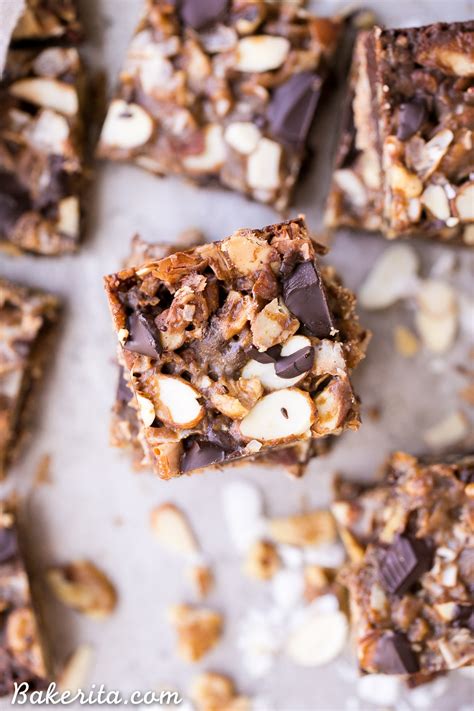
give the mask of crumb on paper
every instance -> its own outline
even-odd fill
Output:
[[[239,695],[236,690],[235,685],[231,678],[225,675],[214,672],[208,671],[202,673],[194,679],[192,683],[190,696],[198,711],[250,711],[251,706],[248,698]]]
[[[51,475],[51,465],[52,459],[50,454],[44,454],[41,458],[38,464],[35,475],[33,484],[35,487],[54,483]]]
[[[420,342],[412,331],[403,325],[399,325],[394,328],[394,337],[395,347],[398,353],[404,357],[411,358],[416,355],[420,348]]]
[[[429,429],[424,432],[423,438],[426,444],[432,449],[439,450],[455,445],[465,438],[468,433],[468,421],[464,413],[457,411],[448,415]]]
[[[59,566],[51,567],[47,572],[47,580],[52,591],[59,601],[79,612],[95,619],[103,619],[113,612],[117,604],[117,594],[113,585],[105,574],[92,563],[86,560],[78,560]]]
[[[192,530],[188,520],[183,511],[172,503],[166,502],[153,509],[150,516],[150,524],[154,535],[157,541],[165,548],[174,553],[189,555],[195,554],[198,550],[198,546],[196,538]]]
[[[272,542],[266,541],[256,541],[250,548],[244,562],[244,572],[250,577],[262,580],[268,580],[273,577],[280,567],[281,563],[276,547]]]
[[[474,382],[470,383],[461,390],[460,389],[459,396],[469,405],[474,407]]]
[[[58,677],[57,682],[58,688],[61,692],[68,691],[75,693],[78,689],[83,688],[87,685],[88,677],[93,661],[94,651],[91,645],[87,644],[80,644],[68,659],[65,664]]]
[[[336,528],[334,520],[330,512],[325,510],[317,510],[287,517],[274,518],[269,521],[269,529],[271,537],[278,543],[290,545],[301,546],[317,545],[321,543],[330,542],[336,540]]]
[[[188,573],[196,593],[199,598],[203,599],[207,597],[214,585],[214,576],[210,567],[205,565],[195,565],[189,569]]]
[[[178,655],[185,661],[194,663],[198,661],[210,651],[220,640],[223,629],[223,618],[221,614],[209,609],[194,607],[184,604],[177,604],[168,609],[168,618],[178,634]]]

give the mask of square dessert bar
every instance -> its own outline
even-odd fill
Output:
[[[225,240],[203,245],[106,277],[105,284],[116,331],[121,344],[126,376],[134,393],[149,457],[157,473],[165,479],[215,464],[222,464],[300,442],[359,427],[358,404],[349,381],[349,373],[363,356],[368,338],[355,316],[354,296],[342,287],[332,269],[319,267],[316,249],[301,218],[259,230],[239,230]]]
[[[133,39],[103,129],[98,153],[103,157],[133,162],[159,175],[177,174],[200,183],[215,182],[281,209],[287,206],[304,157],[306,140],[320,96],[322,87],[341,35],[342,21],[312,16],[296,2],[263,2],[259,0],[148,0],[144,14]]]
[[[43,646],[40,637],[38,618],[33,606],[30,585],[19,545],[14,512],[4,503],[0,504],[0,597],[1,619],[0,666],[0,697],[14,693],[15,683],[28,682],[30,691],[46,688],[48,684],[47,663]]]
[[[75,43],[80,39],[82,34],[81,28],[78,18],[77,9],[75,0],[26,0],[26,8],[17,25],[13,34],[12,41],[13,45],[43,42],[54,42]]]
[[[42,366],[47,356],[48,332],[58,315],[59,304],[56,297],[15,285],[0,278],[0,478],[4,477],[7,465],[18,447],[18,440],[25,414],[25,408],[35,382],[41,374]]]
[[[407,454],[397,453],[387,463],[385,480],[377,486],[356,492],[347,490],[333,506],[333,511],[353,561],[340,577],[349,589],[359,663],[362,670],[369,673],[429,675],[474,664],[474,456],[454,458],[434,463],[424,462]]]
[[[451,243],[474,245],[474,103],[474,21],[450,24],[440,23],[419,28],[388,30],[378,28],[361,34],[356,44],[351,77],[351,91],[327,211],[327,225],[332,226],[347,226],[381,231],[389,238],[414,235]]]
[[[83,71],[77,50],[73,48],[52,47],[41,50],[10,50],[0,88],[0,239],[9,241],[21,249],[46,255],[54,255],[73,251],[77,248],[80,232],[80,197],[83,185],[83,128],[81,116],[81,102],[83,90]]]

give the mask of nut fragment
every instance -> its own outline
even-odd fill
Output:
[[[58,205],[58,217],[57,228],[59,232],[71,238],[75,238],[79,235],[80,221],[80,210],[78,197],[71,196],[61,200]]]
[[[465,416],[460,412],[453,412],[444,418],[434,426],[425,431],[423,438],[427,445],[434,449],[444,449],[456,444],[462,440],[468,434],[468,424]]]
[[[396,350],[404,357],[409,358],[413,357],[419,351],[420,343],[412,331],[404,326],[399,325],[394,328],[394,338]]]
[[[421,201],[424,205],[434,217],[445,222],[450,217],[451,213],[447,196],[445,191],[441,185],[432,185],[427,186],[421,197]]]
[[[229,677],[213,672],[205,672],[194,680],[191,689],[191,698],[195,705],[198,711],[250,711],[250,705],[247,698],[237,695],[234,683]]]
[[[155,391],[153,399],[154,408],[158,417],[166,424],[180,428],[189,428],[195,426],[203,417],[205,413],[204,407],[199,403],[200,393],[186,381],[177,377],[157,374],[154,381],[155,387]]]
[[[214,577],[212,571],[208,566],[201,565],[197,565],[190,568],[189,575],[197,594],[199,598],[203,599],[208,595],[212,588],[214,583]]]
[[[25,662],[33,673],[41,677],[45,677],[46,671],[43,656],[39,640],[39,636],[37,626],[33,612],[30,607],[18,607],[10,612],[6,617],[6,621],[3,634],[7,648],[12,651],[17,659],[17,663]]]
[[[333,542],[336,538],[336,528],[334,520],[330,512],[325,510],[316,510],[309,512],[295,515],[288,517],[271,519],[269,523],[269,530],[272,538],[280,544],[284,544],[296,546],[305,546],[318,545],[324,543]]]
[[[255,35],[250,37],[245,37],[239,40],[237,47],[237,54],[235,66],[235,70],[246,72],[263,72],[276,69],[282,65],[288,55],[290,48],[290,44],[289,40],[283,37],[268,35]]]
[[[316,415],[316,420],[313,428],[314,432],[320,436],[326,434],[335,433],[343,424],[353,402],[353,394],[348,380],[341,378],[334,378],[327,387],[320,392],[315,399]]]
[[[281,146],[276,142],[266,138],[261,138],[258,143],[257,147],[249,157],[247,165],[247,180],[250,187],[259,190],[274,190],[278,189],[281,183],[280,174],[280,167],[282,152]]]
[[[248,552],[244,565],[244,571],[248,576],[262,580],[267,580],[273,577],[280,567],[280,561],[278,553],[275,547],[271,542],[265,541],[257,541],[251,547]]]
[[[287,644],[286,651],[291,660],[302,666],[313,667],[328,663],[342,652],[348,635],[348,625],[346,616],[340,611],[336,611],[314,614],[292,633]]]
[[[78,689],[84,688],[86,684],[89,671],[92,664],[93,648],[87,644],[82,644],[76,649],[67,661],[57,680],[58,688],[61,692],[66,691],[70,691],[75,694]]]
[[[385,249],[381,256],[376,262],[359,291],[359,302],[364,308],[373,310],[386,308],[394,303],[399,299],[409,296],[413,291],[416,284],[419,262],[416,252],[410,247],[406,245],[397,245]]]
[[[260,138],[261,134],[259,130],[255,124],[250,122],[233,122],[226,128],[225,135],[225,139],[228,144],[238,152],[245,155],[251,154],[256,148]]]
[[[456,294],[452,288],[447,283],[437,280],[427,280],[421,283],[418,294],[419,309],[415,317],[418,330],[426,347],[435,352],[446,352],[451,346],[455,338],[458,326],[458,310]]]
[[[78,560],[65,565],[51,568],[47,573],[47,580],[55,596],[64,604],[75,609],[80,612],[96,619],[101,619],[111,614],[117,605],[117,597],[114,587],[105,574],[89,561],[83,560]]]
[[[164,503],[152,510],[150,518],[150,524],[155,537],[161,545],[173,552],[181,554],[195,554],[199,548],[195,537],[187,519],[181,510],[172,503]]]
[[[137,393],[136,397],[142,420],[145,427],[151,427],[156,417],[155,409],[152,402],[149,398]]]
[[[42,107],[52,109],[66,115],[73,116],[77,114],[79,109],[77,92],[73,86],[57,80],[48,78],[28,78],[16,81],[9,88],[9,92],[14,96],[21,99]]]
[[[468,183],[460,189],[455,199],[455,203],[458,215],[460,219],[467,222],[474,220],[474,183]]]
[[[253,344],[261,351],[267,350],[273,346],[283,343],[299,329],[299,321],[292,316],[282,300],[275,298],[269,303],[257,314],[252,318],[251,327],[253,340]]]
[[[390,169],[389,177],[392,190],[403,194],[405,198],[409,199],[418,197],[423,192],[423,186],[422,182],[418,176],[410,172],[403,166],[395,163]]]
[[[130,103],[117,99],[112,102],[102,129],[101,142],[104,144],[126,150],[135,148],[144,145],[151,138],[154,128],[153,121],[149,114],[138,104]]]
[[[217,644],[222,634],[223,619],[220,614],[206,608],[196,608],[182,604],[171,607],[169,611],[169,618],[178,633],[178,652],[181,658],[188,662],[195,662],[199,660]]]
[[[209,124],[203,129],[204,135],[204,143],[202,153],[189,155],[183,157],[183,164],[190,172],[205,173],[218,171],[225,161],[226,154],[226,150],[223,136],[222,127],[217,124]]]
[[[307,393],[295,388],[290,388],[273,392],[263,397],[240,423],[240,431],[243,437],[269,443],[275,443],[287,441],[307,435],[314,420],[314,406]]]
[[[257,378],[267,390],[276,390],[284,388],[292,387],[305,378],[308,373],[302,373],[292,378],[283,378],[278,376],[275,371],[275,363],[260,363],[252,358],[245,366],[242,371],[242,377],[246,379]],[[281,352],[281,356],[285,357],[294,353],[303,348],[311,345],[311,341],[306,336],[296,335],[289,338],[283,346]]]

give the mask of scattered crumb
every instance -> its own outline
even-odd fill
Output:
[[[222,634],[223,622],[222,615],[210,609],[193,607],[185,604],[179,604],[171,607],[168,611],[168,616],[178,635],[178,654],[186,662],[197,662],[218,643]]]
[[[114,526],[119,527],[123,526],[125,522],[122,516],[115,516],[112,521]]]
[[[394,330],[394,339],[395,347],[398,353],[407,358],[410,358],[416,355],[420,348],[420,342],[411,330],[402,325],[397,325]]]
[[[382,412],[381,406],[373,405],[369,406],[365,409],[365,413],[368,419],[373,422],[377,422],[380,421]]]
[[[459,323],[458,300],[454,289],[448,284],[442,281],[432,279],[421,282],[417,296],[417,302],[418,308],[415,314],[416,326],[424,345],[431,351],[437,353],[445,353],[451,348],[455,340]]]
[[[330,542],[336,540],[336,528],[334,520],[330,512],[325,510],[317,510],[284,518],[277,518],[269,520],[269,530],[273,539],[279,543],[298,546],[317,545],[326,542]]]
[[[249,576],[261,580],[269,580],[279,570],[281,563],[278,553],[274,544],[267,541],[257,541],[252,545],[247,554],[244,564],[244,572]]]
[[[336,597],[331,595],[327,595],[316,600],[314,612],[309,608],[301,623],[291,633],[286,646],[286,653],[293,662],[303,667],[317,667],[328,663],[341,653],[345,645],[348,635],[349,627],[346,615],[338,609],[338,601]],[[334,598],[334,609],[319,609],[319,603],[327,597],[328,603]]]
[[[60,692],[68,691],[75,692],[80,688],[84,688],[87,684],[88,675],[92,664],[94,654],[93,649],[89,644],[81,644],[68,659],[57,679],[58,688]]]
[[[472,406],[474,406],[474,381],[466,386],[459,392],[459,396],[467,403]]]
[[[51,472],[51,455],[45,453],[41,458],[38,464],[35,475],[33,484],[35,487],[53,483]]]
[[[200,565],[196,565],[189,569],[189,576],[199,598],[204,599],[208,595],[214,584],[214,577],[212,571],[208,566]]]
[[[197,541],[186,516],[178,507],[171,503],[167,502],[153,509],[151,513],[150,520],[151,527],[155,537],[161,545],[170,551],[176,553],[189,555],[194,554],[198,551],[198,546]]]
[[[309,565],[304,569],[305,590],[304,595],[306,600],[310,602],[314,600],[323,590],[327,588],[330,582],[327,573],[321,566],[315,565]]]
[[[468,420],[462,412],[457,411],[450,414],[442,420],[432,427],[425,431],[423,437],[426,444],[433,449],[444,449],[456,444],[464,438],[468,432]]]
[[[114,587],[106,575],[91,562],[84,560],[78,560],[65,565],[52,567],[47,572],[47,580],[52,591],[59,601],[83,614],[96,619],[102,619],[110,615],[115,609],[117,602],[117,595]]]
[[[213,672],[204,672],[193,680],[190,695],[192,700],[196,707],[197,711],[250,711],[250,700],[237,694],[234,683],[230,677]]]

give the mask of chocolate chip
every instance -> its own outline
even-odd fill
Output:
[[[189,449],[184,454],[181,465],[181,470],[184,472],[202,468],[216,463],[221,462],[225,459],[225,452],[223,449],[216,445],[205,442],[194,441]]]
[[[310,128],[319,98],[322,82],[319,76],[311,72],[300,72],[292,77],[274,91],[268,108],[267,115],[272,132],[279,140],[295,145],[304,143]]]
[[[397,139],[405,141],[411,137],[419,130],[427,116],[427,111],[425,102],[420,98],[414,98],[413,100],[401,104],[398,115]]]
[[[297,377],[297,376],[307,372],[311,369],[314,361],[314,348],[310,346],[307,346],[287,356],[280,358],[275,364],[275,371],[278,377],[287,379]]]
[[[252,347],[249,352],[249,356],[254,360],[262,364],[275,363],[280,356],[282,346],[276,345],[263,352],[258,351],[255,347]]]
[[[220,19],[227,9],[228,4],[228,0],[182,0],[179,4],[180,10],[180,15],[183,22],[196,30],[200,30],[207,25]]]
[[[301,321],[311,334],[319,338],[325,338],[330,336],[334,326],[322,280],[311,261],[306,261],[297,265],[290,275],[283,278],[283,298],[288,309]]]
[[[415,654],[411,647],[407,638],[404,634],[396,632],[387,632],[378,640],[374,657],[375,664],[380,672],[388,674],[412,674],[419,671],[419,665]]]
[[[403,594],[426,572],[432,567],[432,551],[424,540],[412,538],[408,536],[398,536],[394,543],[385,550],[379,564],[379,571],[381,580],[384,586],[389,592],[399,595]]]
[[[18,551],[18,544],[16,532],[13,527],[2,527],[0,530],[0,563],[4,563],[17,555]]]
[[[151,315],[141,312],[137,313],[133,313],[128,317],[127,328],[129,332],[129,337],[124,346],[125,349],[134,352],[153,358],[159,357],[161,350],[161,346],[159,338],[159,334]]]
[[[28,191],[24,188],[13,174],[0,169],[0,234],[5,236],[12,231],[16,223],[21,216],[32,208],[31,200]]]

